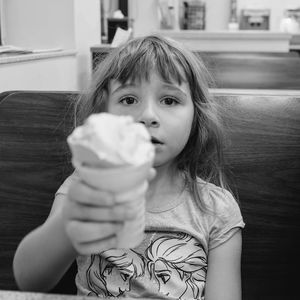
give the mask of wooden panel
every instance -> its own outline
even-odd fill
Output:
[[[196,52],[203,60],[205,64],[210,71],[214,78],[217,88],[236,89],[272,89],[295,90],[300,90],[300,58],[299,54],[295,52],[279,53],[247,52],[243,53],[233,52],[224,53],[216,52]],[[91,47],[93,66],[93,70],[102,61],[111,50],[109,47]]]
[[[295,275],[298,271],[300,247],[297,240],[300,235],[300,205],[299,198],[300,190],[299,186],[300,170],[300,98],[281,96],[221,96],[217,97],[218,101],[225,109],[223,114],[227,125],[227,132],[230,141],[226,153],[240,201],[241,208],[246,224],[243,234],[243,246],[242,267],[244,300],[261,299],[296,299],[295,288]]]
[[[10,94],[4,93],[0,99],[0,179],[0,239],[1,243],[0,260],[0,289],[16,289],[11,268],[14,252],[21,239],[30,231],[42,223],[48,215],[56,190],[71,170],[69,162],[69,153],[66,143],[65,138],[72,128],[74,111],[74,102],[73,95],[69,93],[49,93],[29,92],[23,93],[13,92]]]
[[[263,55],[259,56],[252,54],[241,54],[233,56],[225,55],[208,55],[202,54],[201,56],[204,62],[212,74],[215,80],[217,88],[225,88],[229,89],[233,88],[238,89],[272,89],[295,90],[300,90],[300,57],[285,57],[267,56]]]
[[[300,96],[271,95],[250,95],[245,93],[241,95],[216,92],[216,98],[225,121],[228,140],[226,155],[234,180],[233,189],[237,191],[246,226],[243,232],[242,274],[243,278],[243,300],[264,299],[280,300],[285,299],[297,299],[294,293],[299,265],[300,207],[299,195],[300,155]],[[67,93],[14,92],[0,95],[0,229],[1,250],[0,255],[0,289],[15,289],[11,266],[15,249],[23,236],[45,220],[51,206],[55,192],[63,180],[71,171],[68,149],[65,140],[73,125],[72,120],[74,113],[74,95]],[[74,283],[75,266],[54,291],[75,294]]]

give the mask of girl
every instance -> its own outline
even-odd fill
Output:
[[[44,224],[26,236],[17,249],[14,260],[14,271],[17,282],[21,289],[44,291],[51,289],[60,279],[73,261],[77,257],[78,271],[76,282],[79,294],[108,295],[139,297],[169,298],[219,300],[241,300],[240,260],[241,252],[241,229],[244,225],[239,208],[234,198],[227,190],[223,174],[221,133],[216,111],[208,93],[209,76],[201,60],[176,42],[159,36],[149,36],[135,39],[112,51],[95,72],[90,94],[81,99],[78,108],[78,124],[82,123],[90,114],[106,111],[118,115],[131,115],[138,122],[143,123],[151,135],[155,150],[154,172],[149,173],[149,187],[147,193],[146,231],[144,241],[132,251],[142,258],[144,270],[136,271],[133,263],[125,264],[121,270],[111,261],[108,269],[102,270],[98,261],[105,261],[107,253],[116,247],[116,232],[121,228],[124,221],[132,218],[136,212],[114,204],[114,195],[93,189],[80,180],[75,171],[57,191],[50,215]]]

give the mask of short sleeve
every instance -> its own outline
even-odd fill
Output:
[[[66,179],[59,188],[55,194],[55,197],[60,194],[61,195],[66,195],[70,186],[72,182],[78,178],[78,174],[76,172],[76,171],[74,172],[68,177]]]
[[[213,249],[222,244],[231,238],[240,228],[244,228],[245,224],[238,204],[237,202],[230,192],[224,189],[216,187],[216,188],[210,190],[209,194],[210,196],[210,201],[213,206],[213,209],[215,213],[210,219],[209,249]]]
[[[57,208],[63,199],[67,196],[68,190],[71,184],[75,179],[78,175],[74,172],[68,177],[67,177],[60,187],[58,189],[55,194],[55,199],[54,201],[49,215],[53,214],[57,209]]]

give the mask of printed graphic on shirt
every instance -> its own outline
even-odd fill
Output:
[[[142,245],[136,249],[110,249],[91,256],[91,262],[86,273],[88,286],[91,291],[90,295],[98,296],[102,297],[111,296],[117,297],[126,295],[126,292],[132,291],[137,284],[146,286],[148,290],[155,291],[159,294],[180,299],[200,299],[204,295],[204,291],[207,268],[207,257],[201,245],[197,240],[186,234],[177,233],[169,234],[148,233]]]
[[[145,270],[145,265],[144,258],[133,250],[129,249],[111,249],[92,256],[90,265],[87,271],[87,279],[88,285],[91,290],[91,295],[102,296],[120,296],[130,289],[130,283],[132,278],[135,278],[143,275]]]

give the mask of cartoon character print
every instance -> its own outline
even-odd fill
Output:
[[[92,292],[88,295],[99,296],[112,296],[117,297],[123,295],[126,291],[130,291],[130,284],[132,279],[143,275],[145,270],[145,263],[143,258],[141,255],[130,249],[111,249],[91,256],[91,263],[87,270],[87,282],[90,289]]]
[[[127,292],[131,291],[133,280],[141,280],[151,283],[151,289],[155,289],[163,295],[183,300],[186,299],[201,299],[204,294],[205,281],[207,269],[207,262],[206,255],[201,245],[192,237],[186,234],[179,233],[175,234],[162,234],[158,238],[156,234],[148,234],[147,238],[153,237],[143,250],[145,253],[144,257],[133,249],[110,249],[91,256],[91,261],[86,273],[88,286],[91,292],[89,295],[104,297],[110,296],[113,297],[125,296]],[[154,279],[155,285],[152,284]]]
[[[159,291],[165,295],[180,299],[197,299],[204,296],[204,291],[207,268],[206,255],[202,247],[195,239],[190,236],[185,234],[181,234],[176,237],[161,237],[155,240],[148,248],[146,254],[148,261],[147,266],[151,276],[155,278],[159,286]]]

